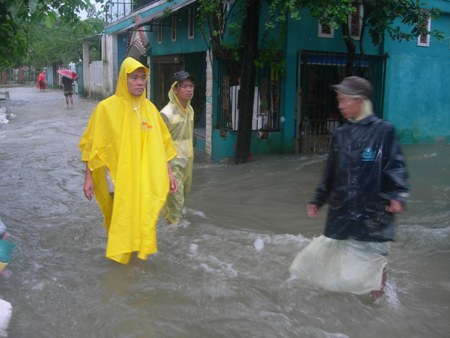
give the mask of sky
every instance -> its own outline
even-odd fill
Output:
[[[84,10],[82,10],[78,12],[79,16],[82,20],[85,20],[87,17],[87,12]],[[102,5],[104,1],[101,3],[97,3],[93,0],[89,0],[92,2],[90,3],[94,3],[97,10],[97,11],[100,10]]]

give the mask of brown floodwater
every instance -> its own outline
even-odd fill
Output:
[[[0,278],[0,297],[12,303],[13,315],[9,330],[10,337],[331,337],[448,337],[450,332],[450,145],[421,145],[403,146],[411,178],[411,195],[407,211],[397,219],[397,241],[393,243],[388,266],[389,277],[386,295],[377,305],[371,305],[366,297],[323,291],[290,278],[288,268],[296,253],[323,230],[325,210],[319,219],[308,219],[304,209],[319,180],[325,157],[318,155],[290,155],[256,156],[252,162],[236,166],[208,163],[199,153],[195,163],[193,189],[187,201],[187,221],[180,227],[158,226],[159,252],[144,262],[133,261],[124,267],[104,258],[106,238],[98,206],[85,200],[82,191],[83,169],[77,144],[96,102],[75,97],[75,109],[66,111],[62,90],[38,92],[36,88],[10,88],[14,116],[8,124],[0,124],[0,218],[8,227],[9,239],[17,245],[9,269],[13,276]]]

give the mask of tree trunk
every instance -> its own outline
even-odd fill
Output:
[[[260,0],[248,0],[245,21],[243,28],[243,44],[241,70],[241,78],[238,107],[239,109],[239,119],[237,141],[235,155],[235,159],[236,163],[244,163],[249,159],[250,155],[251,136],[254,94],[254,90],[256,78],[256,68],[254,61],[257,56],[259,21]]]
[[[347,56],[345,74],[346,77],[353,75],[353,67],[356,49],[356,48],[352,41],[348,27],[346,23],[342,24],[342,28],[344,37],[344,41],[347,49]]]

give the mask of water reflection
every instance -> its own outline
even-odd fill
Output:
[[[159,252],[146,262],[133,261],[129,266],[122,266],[104,259],[105,235],[99,210],[95,204],[85,201],[81,189],[83,178],[77,145],[79,137],[95,103],[77,98],[74,110],[66,112],[63,93],[48,91],[44,101],[33,92],[23,94],[14,107],[15,118],[9,124],[0,126],[0,218],[8,225],[11,238],[17,245],[11,269],[13,277],[0,280],[0,296],[13,304],[14,312],[9,332],[11,337],[112,337],[439,337],[446,337],[450,331],[448,308],[450,301],[450,276],[448,270],[450,255],[450,159],[450,146],[404,146],[410,170],[412,190],[407,213],[398,218],[398,240],[392,247],[386,298],[374,307],[363,297],[325,292],[290,279],[288,268],[296,253],[323,230],[325,212],[316,220],[307,219],[305,207],[320,177],[324,156],[285,155],[257,157],[253,162],[237,166],[225,166],[209,163],[198,157],[194,168],[194,186],[188,201],[188,224],[184,227],[158,226]]]

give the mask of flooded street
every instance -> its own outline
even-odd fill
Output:
[[[316,220],[308,219],[305,208],[320,178],[325,157],[317,155],[292,155],[256,156],[252,162],[236,166],[209,163],[198,156],[194,165],[193,189],[188,198],[188,223],[180,227],[158,225],[159,252],[145,262],[134,259],[124,267],[105,258],[106,236],[101,215],[96,203],[86,201],[82,191],[84,165],[80,161],[78,142],[96,102],[74,96],[74,110],[66,110],[62,90],[39,91],[33,87],[9,88],[14,116],[8,124],[0,124],[0,218],[8,227],[9,239],[17,245],[9,269],[13,274],[10,278],[0,277],[0,297],[13,305],[13,315],[9,329],[9,337],[177,338],[182,337],[384,337],[450,337],[450,145],[402,146],[407,158],[411,180],[411,194],[407,212],[397,219],[397,238],[389,258],[387,293],[380,303],[371,306],[366,297],[333,293],[317,289],[290,278],[288,268],[296,254],[315,236],[322,234],[326,211]]]

